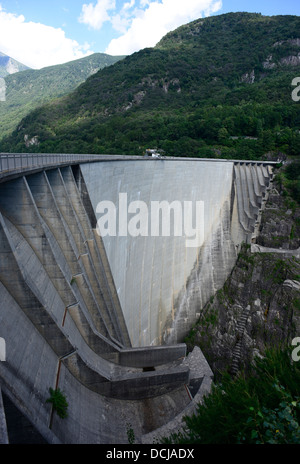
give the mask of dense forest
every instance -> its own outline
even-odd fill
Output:
[[[1,137],[8,135],[16,128],[21,119],[36,108],[49,101],[67,94],[74,90],[77,86],[84,82],[88,77],[106,66],[113,64],[124,57],[116,57],[101,53],[96,53],[87,57],[69,62],[64,64],[46,67],[39,70],[29,69],[25,70],[5,76],[5,101],[1,101],[0,106],[0,129]]]
[[[300,73],[300,18],[296,16],[265,17],[259,14],[241,13],[232,13],[198,20],[181,27],[165,36],[155,47],[142,50],[96,73],[69,95],[52,101],[32,112],[21,121],[12,135],[3,139],[0,144],[0,150],[7,152],[25,152],[100,153],[142,155],[146,148],[157,148],[172,156],[242,159],[260,159],[271,153],[273,157],[297,156],[300,151],[300,103],[292,98],[292,92],[297,95],[297,89],[291,83]]]

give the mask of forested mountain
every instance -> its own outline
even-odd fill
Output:
[[[0,103],[0,123],[1,137],[9,134],[14,130],[21,119],[33,110],[38,107],[54,98],[58,98],[72,91],[90,76],[105,67],[113,64],[124,57],[118,56],[112,56],[101,53],[97,53],[87,57],[69,62],[64,64],[47,67],[37,70],[29,69],[6,76],[5,79],[6,90],[5,101]]]
[[[16,60],[1,52],[0,53],[0,78],[3,78],[9,75],[14,73],[19,72],[30,69],[28,66],[24,65]]]
[[[155,47],[142,50],[96,73],[69,95],[54,101],[32,112],[19,123],[12,136],[0,142],[0,151],[15,151],[142,154],[144,149],[156,147],[165,150],[167,155],[217,157],[257,159],[269,152],[282,152],[288,155],[297,155],[300,151],[300,103],[292,99],[292,80],[300,74],[300,18],[296,16],[279,16],[267,17],[259,14],[241,13],[232,13],[198,20],[181,27],[165,36]]]

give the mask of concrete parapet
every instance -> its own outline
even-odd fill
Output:
[[[147,368],[161,365],[166,364],[185,357],[186,355],[186,344],[179,344],[174,346],[157,346],[137,348],[128,349],[128,350],[121,349],[118,354],[118,364],[124,366],[140,368]]]
[[[125,375],[119,380],[115,380],[105,383],[106,390],[101,393],[112,398],[126,399],[129,400],[150,398],[155,396],[159,396],[168,393],[189,382],[189,368],[181,366],[180,367],[171,369],[165,371],[149,372],[144,372],[139,375],[133,374],[127,376]]]
[[[202,403],[205,396],[210,393],[213,380],[213,374],[208,364],[199,347],[196,346],[192,352],[187,356],[184,362],[184,365],[189,366],[190,372],[190,376],[189,385],[186,387],[189,391],[190,397],[190,402],[173,419],[161,427],[149,433],[142,435],[141,439],[141,443],[146,444],[151,444],[164,437],[168,437],[173,433],[177,433],[183,429],[185,425],[184,418],[192,415],[196,412],[198,405]]]
[[[189,370],[188,366],[181,365],[162,370],[145,372],[131,372],[125,369],[112,371],[110,379],[105,378],[89,366],[87,362],[84,362],[78,354],[74,353],[63,360],[64,364],[73,375],[84,385],[89,389],[99,394],[104,396],[126,400],[149,398],[163,394],[173,390],[184,384],[188,384],[189,380]]]

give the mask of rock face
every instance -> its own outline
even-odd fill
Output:
[[[0,77],[5,77],[10,74],[13,74],[17,72],[25,70],[30,68],[17,61],[3,53],[0,52]]]
[[[243,245],[238,257],[236,265],[224,286],[204,308],[198,321],[188,338],[188,346],[199,344],[215,374],[219,371],[227,370],[233,374],[237,373],[239,369],[246,369],[253,362],[255,355],[263,355],[266,347],[286,345],[291,346],[292,339],[300,334],[300,305],[299,292],[300,268],[299,251],[300,241],[299,226],[300,208],[295,206],[289,199],[279,194],[278,190],[273,190],[271,194],[262,217],[260,232],[254,245]]]
[[[266,247],[275,248],[283,250],[295,250],[299,247],[300,241],[300,226],[299,222],[300,214],[299,208],[295,208],[293,202],[279,194],[280,189],[280,185],[278,185],[278,190],[274,190],[270,196],[262,218],[260,234],[257,240],[257,244]]]

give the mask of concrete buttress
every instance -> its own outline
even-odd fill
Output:
[[[196,321],[203,306],[224,283],[234,265],[241,242],[252,242],[272,177],[271,166],[253,162],[193,160],[111,159],[100,159],[90,162],[17,171],[16,175],[0,179],[0,336],[6,343],[6,360],[0,362],[0,388],[33,424],[48,443],[127,443],[126,423],[131,422],[138,442],[145,443],[158,433],[171,429],[186,412],[192,412],[198,400],[209,391],[213,375],[199,348],[187,356],[183,338]],[[201,243],[193,247],[186,247],[186,237],[181,235],[99,236],[97,229],[97,205],[102,201],[112,201],[118,214],[120,193],[126,194],[127,203],[142,201],[150,211],[153,202],[203,203],[204,236]],[[60,388],[65,394],[69,405],[67,418],[61,420],[46,401],[50,388]],[[5,415],[0,401],[0,428],[5,431]]]

